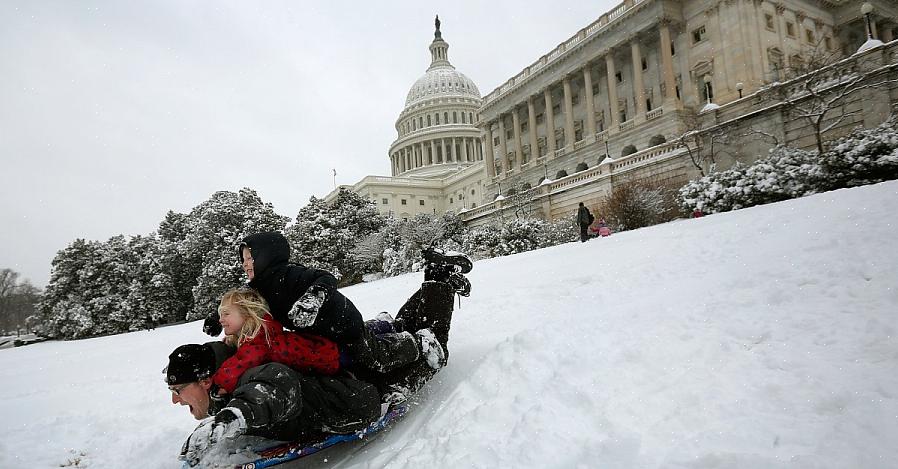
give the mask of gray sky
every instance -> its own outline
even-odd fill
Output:
[[[185,213],[217,191],[252,187],[281,214],[292,218],[312,195],[322,197],[334,188],[333,167],[339,184],[351,184],[368,174],[389,175],[388,147],[396,137],[394,126],[408,91],[429,65],[434,15],[439,13],[452,64],[476,83],[483,96],[618,3],[606,0],[551,7],[546,1],[360,2],[271,1],[257,2],[163,0],[153,2],[0,0],[0,219],[0,268],[12,268],[42,288],[49,279],[52,257],[76,238],[103,240],[117,234],[146,234],[156,229],[168,209]]]

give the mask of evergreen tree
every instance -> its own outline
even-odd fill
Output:
[[[175,262],[182,270],[181,275],[172,276],[172,283],[179,289],[190,288],[193,303],[188,307],[187,320],[201,319],[217,308],[220,297],[226,290],[242,283],[244,278],[238,258],[237,247],[242,239],[250,234],[268,231],[283,231],[289,219],[274,212],[272,204],[263,202],[255,191],[245,188],[236,193],[224,191],[214,193],[211,198],[196,207],[186,216],[171,215],[167,217],[160,229],[165,238],[172,239],[177,252],[181,259]]]
[[[359,282],[364,274],[373,271],[376,263],[372,260],[370,252],[357,248],[361,242],[366,246],[376,245],[376,241],[373,237],[384,225],[384,217],[378,213],[376,206],[372,201],[342,187],[332,204],[326,204],[323,200],[312,197],[307,205],[297,212],[296,221],[287,231],[287,237],[291,244],[292,260],[297,263],[331,272],[340,280],[340,286]]]

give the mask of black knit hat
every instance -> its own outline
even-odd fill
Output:
[[[173,385],[193,382],[210,377],[227,358],[234,353],[235,348],[220,342],[210,342],[205,344],[188,344],[177,347],[169,356],[169,364],[163,369],[164,379],[168,385]]]

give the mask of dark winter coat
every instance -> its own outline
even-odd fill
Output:
[[[579,225],[583,226],[587,226],[591,224],[594,220],[594,219],[589,210],[586,206],[580,206],[578,210],[578,214],[577,219]]]
[[[364,323],[360,313],[353,303],[340,293],[336,287],[336,278],[328,272],[295,264],[289,263],[290,249],[288,241],[282,234],[275,232],[253,234],[244,238],[238,250],[242,258],[242,247],[249,247],[253,258],[254,277],[249,286],[259,291],[268,303],[273,317],[285,327],[301,332],[319,335],[329,338],[340,344],[355,342],[361,339]],[[312,326],[299,329],[295,328],[288,314],[296,301],[313,285],[324,288],[327,293],[327,299],[321,307]]]
[[[348,433],[362,429],[380,416],[380,394],[375,386],[346,376],[327,377],[319,376],[305,376],[280,363],[269,363],[248,370],[241,377],[236,389],[225,406],[239,409],[246,422],[246,434],[284,441],[294,440],[321,432]]]
[[[228,393],[234,392],[240,377],[247,370],[269,362],[276,362],[284,364],[297,371],[328,375],[332,375],[338,372],[340,367],[338,346],[332,341],[322,337],[283,330],[282,325],[273,320],[270,315],[265,315],[264,328],[252,339],[240,344],[235,354],[224,361],[212,377],[213,382]]]

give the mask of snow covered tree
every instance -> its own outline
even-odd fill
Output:
[[[823,185],[828,189],[857,186],[898,179],[898,118],[894,115],[888,121],[873,129],[859,128],[832,144],[829,150],[823,153],[819,161]]]
[[[180,275],[172,277],[172,281],[178,290],[189,288],[192,294],[192,303],[187,309],[187,320],[201,319],[217,307],[221,294],[228,289],[243,283],[244,279],[236,248],[241,240],[250,234],[269,231],[283,231],[290,218],[276,214],[271,203],[264,202],[254,190],[245,188],[236,193],[225,191],[216,192],[210,198],[191,210],[188,215],[168,215],[159,229],[165,239],[172,239],[178,254],[181,258],[179,267],[183,269]]]
[[[419,270],[423,267],[422,263],[421,250],[425,247],[431,246],[452,250],[460,247],[464,231],[464,227],[459,217],[450,211],[442,215],[418,214],[410,220],[403,220],[390,217],[381,231],[381,244],[383,248],[383,271],[385,275],[391,276]]]
[[[93,296],[97,270],[93,260],[99,257],[100,243],[78,239],[58,253],[52,261],[51,277],[37,311],[37,321],[41,326],[45,335],[52,338],[77,338],[95,335],[94,315],[86,309],[88,302]]]
[[[567,219],[560,220],[552,223],[536,218],[514,218],[502,224],[495,223],[470,229],[463,237],[461,249],[474,259],[479,259],[510,255],[565,243],[577,239],[576,227]]]
[[[369,257],[361,258],[355,256],[364,252],[355,249],[359,243],[380,230],[384,223],[384,216],[380,214],[372,201],[342,187],[332,204],[327,204],[323,200],[312,197],[307,205],[297,212],[296,221],[287,231],[286,235],[291,244],[292,257],[295,262],[331,272],[340,280],[340,286],[359,282],[363,274],[368,273],[374,267]]]
[[[599,218],[604,217],[609,225],[616,231],[622,231],[636,229],[664,222],[674,218],[676,214],[676,206],[674,198],[675,192],[663,184],[652,181],[643,180],[641,181],[628,181],[614,186],[609,194],[603,199]]]
[[[129,326],[128,330],[152,329],[159,325],[182,320],[180,297],[176,291],[171,268],[166,262],[166,251],[168,244],[159,237],[152,234],[148,236],[135,236],[128,241],[128,249],[130,253],[130,283],[122,286],[124,299],[120,308],[127,313]]]

